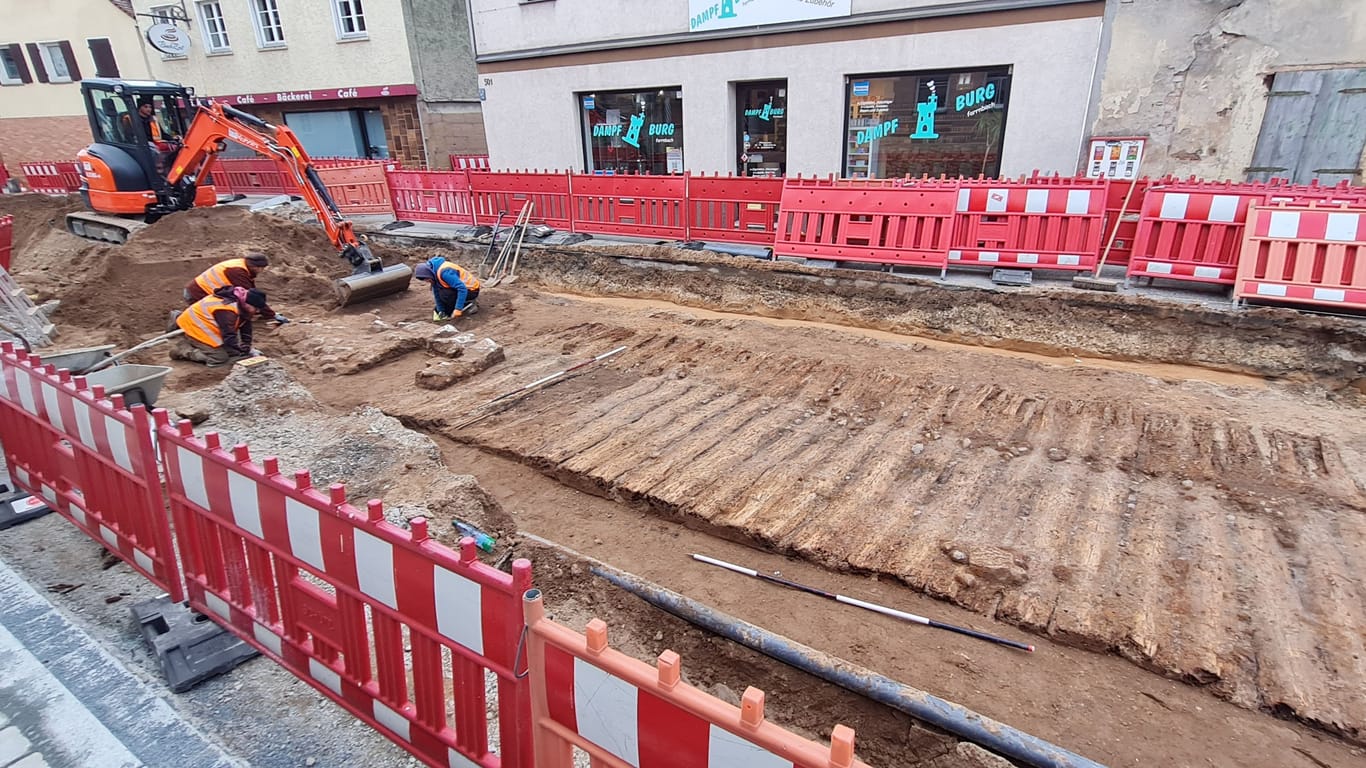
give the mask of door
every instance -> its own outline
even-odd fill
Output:
[[[1294,183],[1307,183],[1316,179],[1322,184],[1331,185],[1343,180],[1356,185],[1362,182],[1362,157],[1366,144],[1366,69],[1348,69],[1283,72],[1276,74],[1268,98],[1266,112],[1251,166],[1246,170],[1248,181],[1264,181],[1273,177],[1290,179]]]

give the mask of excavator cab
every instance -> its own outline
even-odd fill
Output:
[[[80,194],[89,211],[67,214],[67,229],[77,236],[122,244],[135,230],[154,223],[162,216],[194,207],[214,206],[218,199],[211,183],[211,169],[229,141],[274,161],[314,211],[334,246],[351,266],[353,274],[336,282],[335,289],[341,306],[407,289],[413,270],[404,264],[384,266],[346,219],[322,181],[298,137],[286,126],[276,126],[229,105],[207,101],[196,104],[193,89],[169,82],[96,78],[81,81],[81,90],[94,142],[76,155],[83,179]]]

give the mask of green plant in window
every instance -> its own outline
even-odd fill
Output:
[[[1002,134],[1004,121],[1004,111],[1000,109],[990,109],[980,114],[975,128],[974,133],[984,138],[986,142],[986,148],[983,154],[980,173],[985,176],[992,150],[1000,142]]]

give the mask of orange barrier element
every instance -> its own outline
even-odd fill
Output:
[[[829,748],[796,736],[764,719],[764,692],[750,686],[745,692],[739,709],[682,682],[680,655],[670,650],[659,655],[657,669],[608,647],[606,623],[594,618],[583,636],[546,618],[540,590],[530,590],[524,597],[527,654],[530,673],[536,768],[572,768],[574,747],[588,752],[595,768],[626,768],[630,766],[685,766],[689,768],[733,768],[739,766],[802,768],[867,768],[854,754],[855,731],[841,724],[834,727]]]
[[[3,435],[5,458],[17,486],[46,500],[51,507],[90,537],[169,594],[176,602],[185,598],[161,491],[157,454],[151,441],[150,420],[143,404],[126,408],[122,394],[106,399],[103,386],[88,388],[84,377],[72,377],[67,370],[58,371],[8,341],[0,345],[0,431]]]
[[[728,176],[689,176],[687,189],[688,239],[773,245],[783,186],[782,178],[751,178]]]
[[[1089,271],[1095,268],[1101,243],[1106,201],[1105,182],[1073,180],[1070,184],[1032,184],[1028,182],[964,181],[958,195],[953,243],[948,256],[954,265],[1001,266]]]
[[[154,412],[190,605],[218,622],[430,766],[483,766],[487,768],[532,768],[529,685],[516,671],[522,628],[520,597],[531,585],[531,562],[516,559],[510,575],[479,562],[473,538],[463,538],[459,555],[429,538],[424,518],[410,520],[411,532],[386,521],[380,501],[370,501],[364,513],[348,504],[344,487],[337,483],[323,492],[313,488],[307,470],[285,478],[273,457],[255,465],[245,444],[225,451],[214,432],[196,439],[188,420],[172,425],[166,410]],[[492,709],[486,695],[485,675],[497,677],[497,704]],[[488,720],[497,717],[499,748],[492,749]]]
[[[274,160],[257,158],[218,158],[212,168],[210,174],[216,187],[226,194],[260,195],[299,194],[299,189],[291,177],[281,171]]]
[[[386,164],[378,161],[363,161],[358,163],[352,163],[317,169],[318,176],[324,184],[343,215],[368,214],[394,214],[394,209],[390,196],[386,175]]]
[[[1234,294],[1237,301],[1252,299],[1338,308],[1366,309],[1366,204],[1353,207],[1254,207],[1251,212],[1238,267]]]
[[[13,219],[12,215],[0,216],[0,267],[7,271],[11,269],[13,230]]]
[[[83,179],[76,162],[47,162],[23,163],[20,167],[30,191],[43,194],[64,195],[79,191]]]
[[[601,176],[590,174],[573,174],[570,179],[573,232],[594,234],[609,234],[677,240],[687,240],[686,196],[688,179],[682,176]]]
[[[882,263],[946,270],[953,231],[958,192],[956,185],[936,188],[872,185],[861,183],[848,184],[840,180],[805,180],[785,179],[773,254],[828,260]]]
[[[452,170],[490,170],[489,155],[462,155],[452,154],[448,156]]]
[[[473,225],[477,223],[470,193],[469,180],[467,172],[394,170],[387,170],[386,179],[396,219],[411,221],[426,221],[455,224]]]
[[[486,222],[495,222],[500,210],[514,220],[528,202],[534,202],[534,207],[529,220],[535,223],[542,223],[556,229],[567,230],[571,229],[570,178],[568,173],[506,172],[495,173],[485,170],[470,170],[465,172],[469,180],[469,188],[476,219]]]

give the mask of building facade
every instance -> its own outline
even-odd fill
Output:
[[[919,175],[1013,175],[1037,169],[1071,172],[1084,147],[1106,3],[1074,0],[988,0],[946,3],[941,0],[680,0],[654,4],[646,15],[630,0],[575,3],[562,0],[471,0],[491,163],[496,167],[542,167],[618,173],[720,172],[755,176],[833,174],[851,177]]]
[[[78,82],[83,77],[106,76],[146,79],[150,73],[130,5],[104,0],[45,0],[6,4],[0,32],[0,158],[11,175],[19,176],[19,166],[26,162],[74,159],[77,152],[93,140],[81,98]]]

